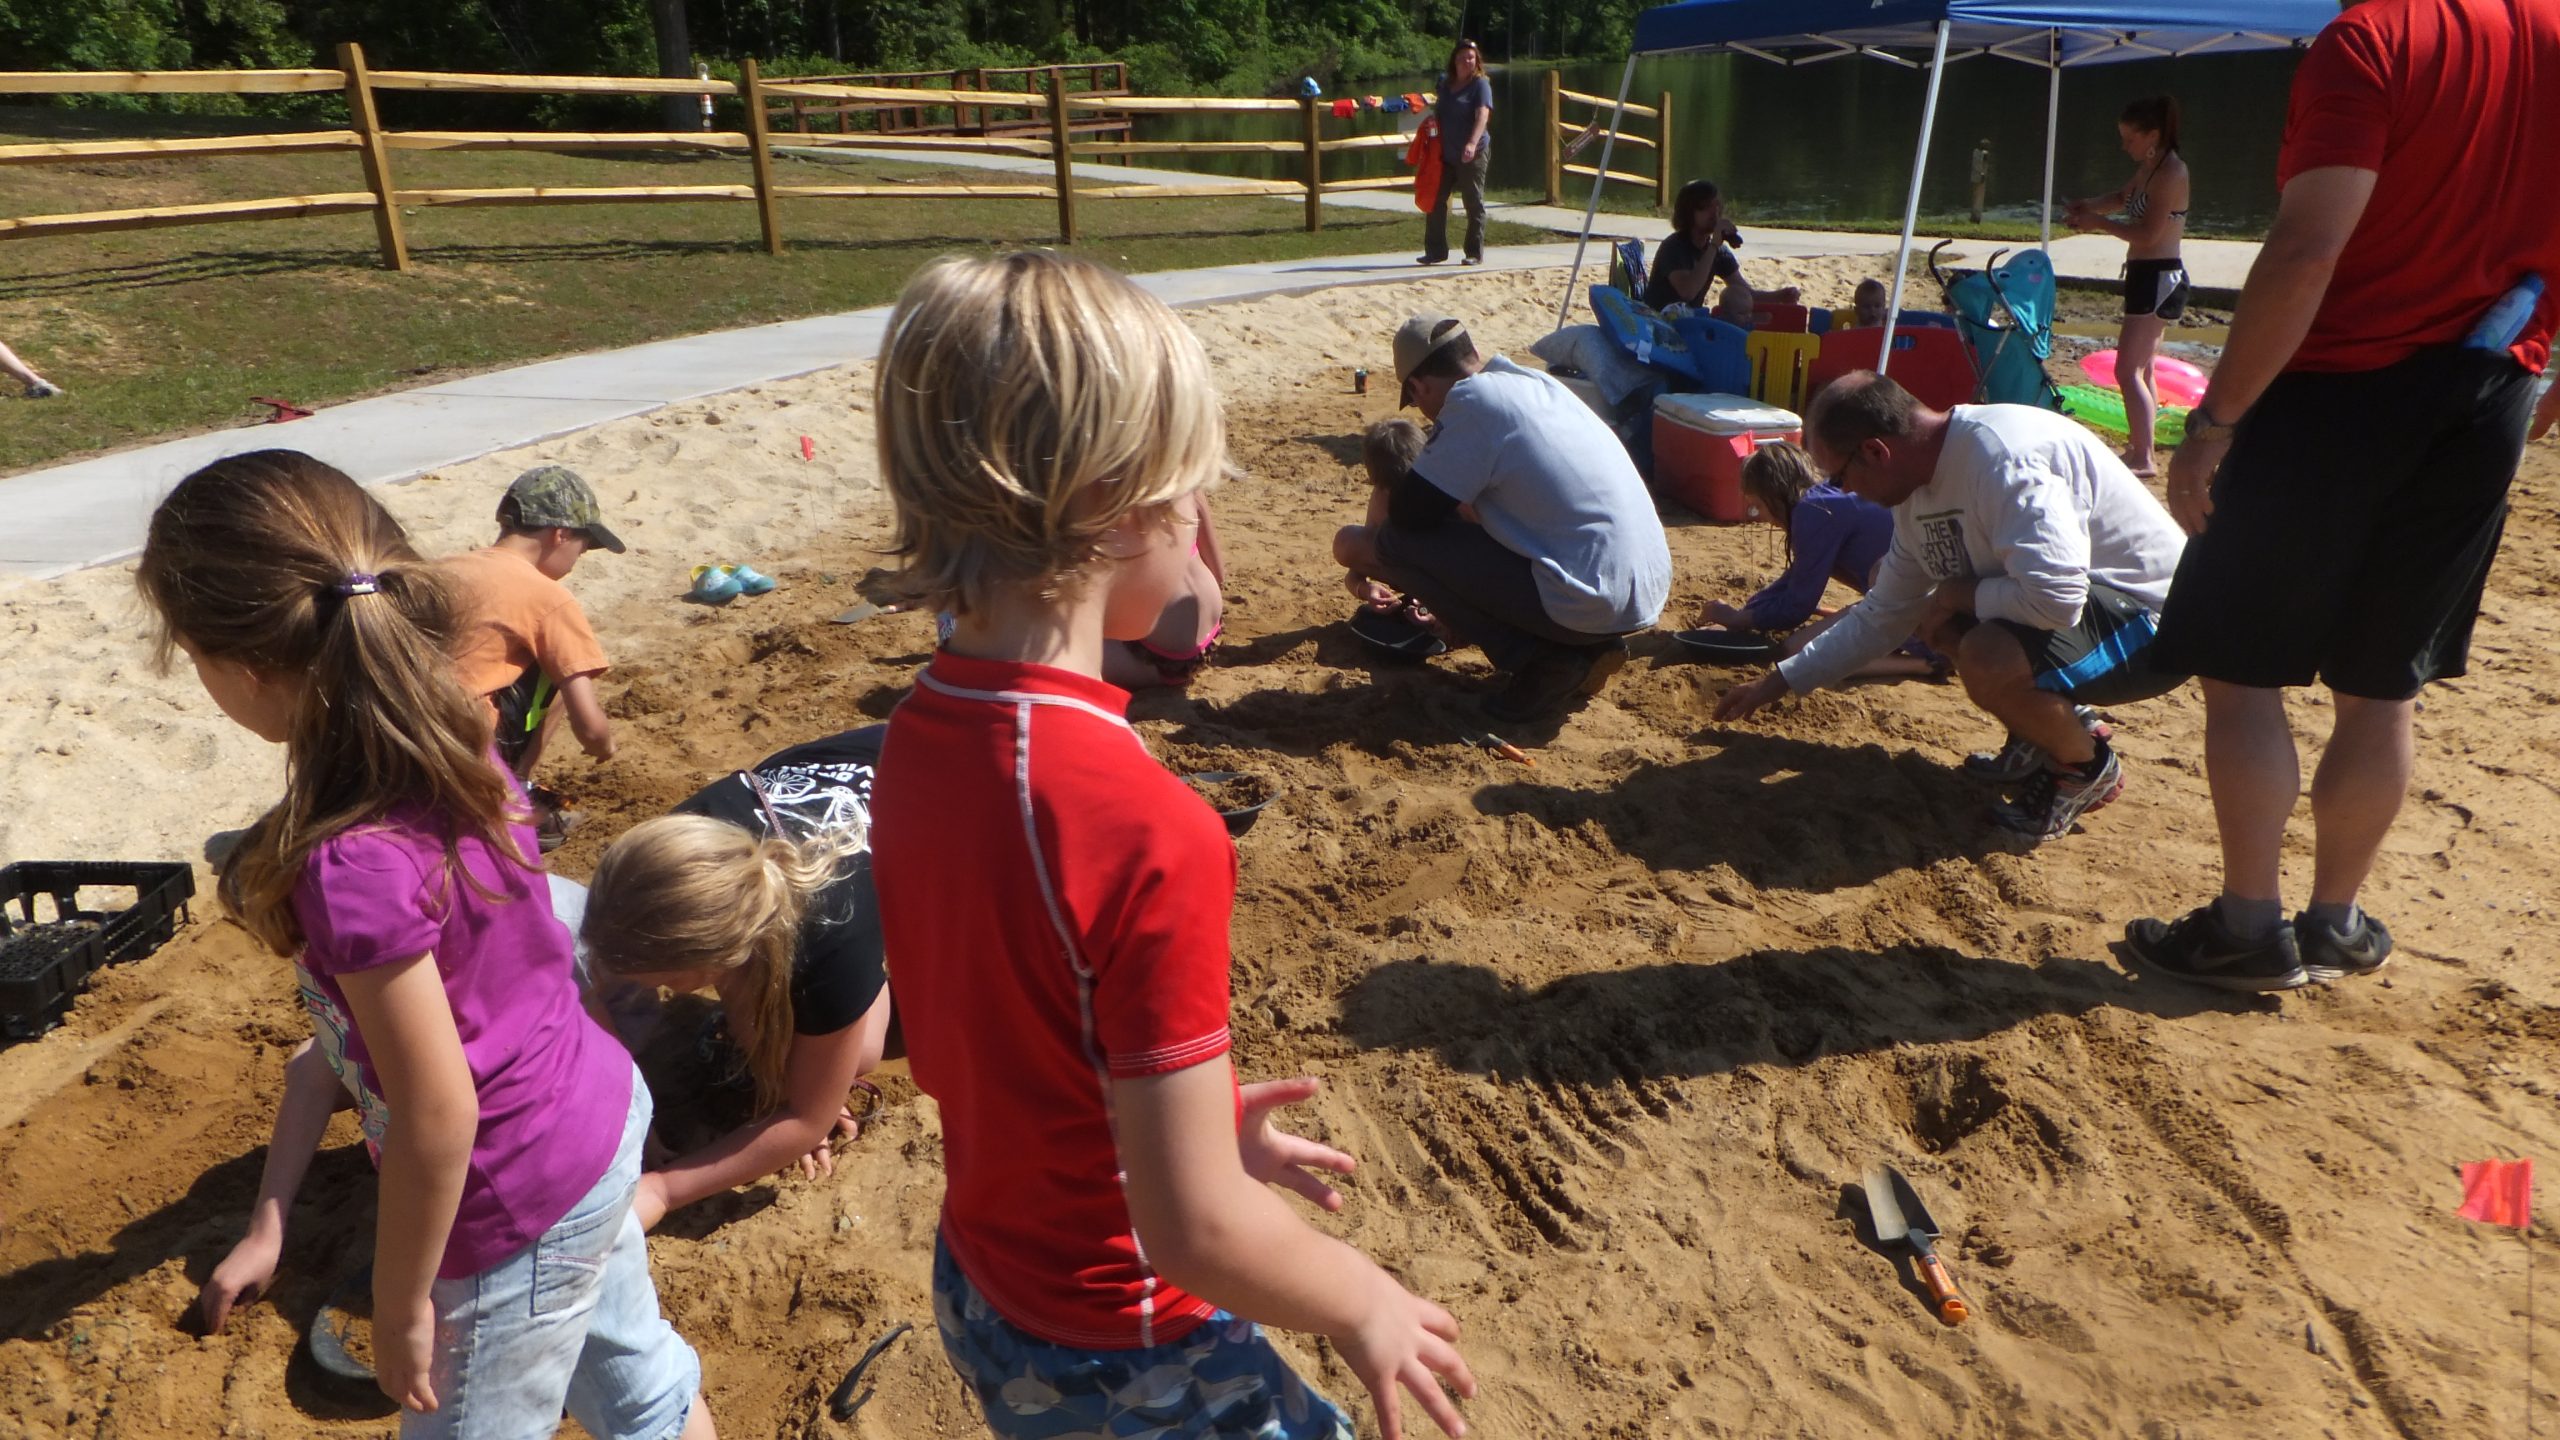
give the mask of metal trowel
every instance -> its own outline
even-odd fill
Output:
[[[1969,1314],[1969,1306],[1935,1248],[1940,1229],[1906,1178],[1893,1166],[1878,1161],[1867,1166],[1862,1181],[1879,1243],[1888,1245],[1906,1241],[1914,1252],[1916,1267],[1931,1296],[1938,1318],[1947,1326],[1959,1325]]]

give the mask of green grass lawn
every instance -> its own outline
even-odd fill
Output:
[[[886,303],[919,265],[944,254],[1057,243],[1056,209],[1050,200],[786,200],[781,213],[788,254],[766,256],[752,203],[672,203],[407,212],[413,274],[382,270],[369,214],[0,241],[0,336],[70,394],[40,403],[0,397],[0,471],[260,417],[253,395],[315,405],[542,358]],[[1079,205],[1080,253],[1133,272],[1404,249],[1418,241],[1418,216],[1331,208],[1319,233],[1306,234],[1298,199],[1091,200]],[[0,217],[363,190],[355,153],[0,167]],[[404,152],[393,156],[395,182],[405,188],[748,183],[745,158]],[[280,127],[27,109],[0,112],[0,141],[223,133]],[[776,162],[779,183],[1025,183],[1027,177],[784,159]],[[1535,243],[1544,232],[1498,223],[1488,237],[1496,244]]]

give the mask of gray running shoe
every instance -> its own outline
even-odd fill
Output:
[[[2305,912],[2294,917],[2293,924],[2303,965],[2311,981],[2329,982],[2353,976],[2371,975],[2385,966],[2394,946],[2392,938],[2383,924],[2369,914],[2359,913],[2355,930],[2344,934]]]
[[[2122,793],[2125,781],[2120,762],[2112,750],[2102,750],[2104,762],[2096,776],[2084,778],[2074,771],[2056,768],[2049,763],[2030,777],[2017,799],[1994,806],[1994,819],[2003,827],[2043,842],[2066,835],[2081,816],[2103,807]]]
[[[2242,941],[2222,925],[2215,907],[2209,904],[2171,922],[2145,917],[2129,924],[2126,934],[2127,950],[2144,967],[2215,988],[2244,993],[2270,993],[2302,987],[2312,979],[2302,962],[2294,929],[2283,924],[2264,941]]]
[[[2000,750],[1970,753],[1959,766],[1962,772],[1972,777],[2004,785],[2016,784],[2028,780],[2047,765],[2050,757],[2042,748],[2011,731]],[[2102,741],[2111,738],[2111,727],[2089,707],[2077,706],[2074,713],[2090,735]]]

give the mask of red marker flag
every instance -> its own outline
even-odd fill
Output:
[[[2457,1214],[2472,1220],[2526,1230],[2531,1224],[2533,1161],[2528,1157],[2514,1160],[2487,1160],[2461,1164],[2460,1171],[2464,1195]]]
[[[804,434],[799,438],[804,461],[814,461],[815,446],[813,437]]]

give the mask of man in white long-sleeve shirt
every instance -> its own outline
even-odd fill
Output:
[[[2067,833],[2079,816],[2112,800],[2124,786],[2120,761],[2081,707],[2128,703],[2165,693],[2185,680],[2149,663],[2156,620],[2186,539],[2165,509],[2090,430],[2032,405],[1986,405],[1931,411],[1889,378],[1858,371],[1825,389],[1808,416],[1807,441],[1818,467],[1844,488],[1895,511],[1894,541],[1866,598],[1768,676],[1728,692],[1717,705],[1717,719],[1736,719],[1786,695],[1834,685],[1914,635],[1954,656],[1969,697],[2010,731],[2003,750],[1969,759],[1967,771],[2024,787],[1994,814],[2005,826],[2045,840]]]

